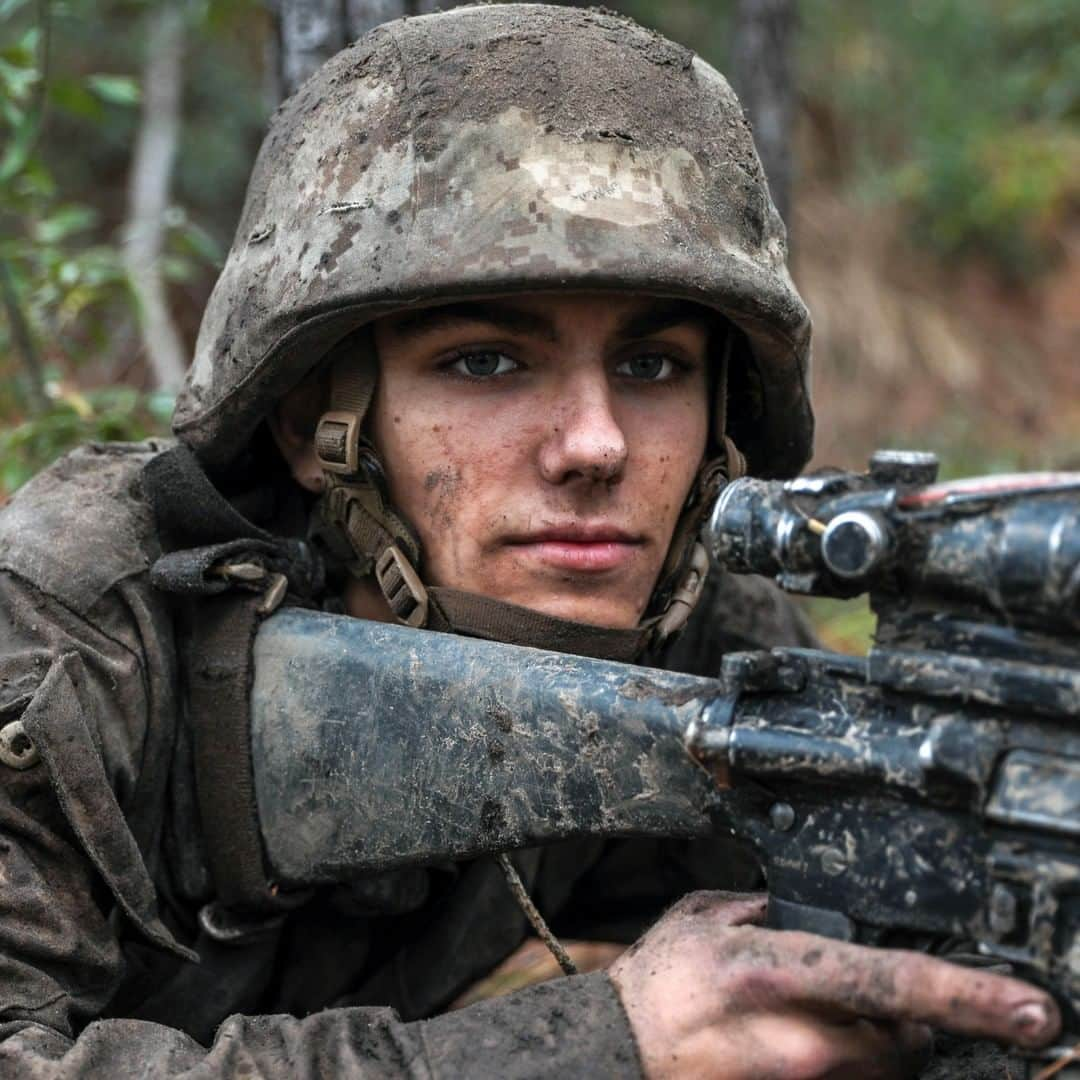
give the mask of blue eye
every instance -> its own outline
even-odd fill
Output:
[[[519,365],[514,360],[502,353],[490,351],[478,351],[462,354],[449,365],[449,369],[472,378],[485,378],[507,374],[517,369]]]
[[[618,374],[627,375],[633,378],[648,381],[663,381],[671,378],[675,370],[675,365],[671,358],[658,353],[644,353],[633,356],[619,363],[615,369]]]

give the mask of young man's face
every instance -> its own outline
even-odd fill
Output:
[[[706,361],[709,318],[705,309],[689,304],[632,296],[567,294],[524,296],[427,308],[388,316],[373,324],[380,376],[371,419],[373,441],[386,470],[391,499],[418,531],[423,551],[422,575],[427,583],[478,593],[572,620],[615,628],[632,628],[642,616],[664,560],[677,519],[705,451],[709,419]]]

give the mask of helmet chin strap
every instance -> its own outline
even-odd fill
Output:
[[[726,343],[720,360],[713,417],[722,455],[703,464],[677,525],[650,607],[660,609],[630,630],[611,629],[550,616],[524,607],[456,589],[425,586],[420,576],[421,552],[418,536],[390,502],[383,469],[373,447],[360,432],[376,388],[377,364],[373,347],[363,348],[353,336],[332,362],[330,409],[319,419],[314,445],[327,482],[320,500],[318,535],[350,572],[361,579],[372,575],[395,618],[404,625],[625,662],[634,661],[647,647],[660,644],[682,628],[702,594],[708,567],[706,552],[697,537],[704,518],[723,484],[745,473],[745,459],[723,432],[726,412],[726,371],[730,344]]]

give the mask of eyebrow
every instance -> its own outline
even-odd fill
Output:
[[[504,301],[469,301],[442,305],[399,315],[393,319],[393,333],[400,338],[410,340],[465,324],[482,323],[510,333],[540,338],[554,342],[558,340],[557,326],[548,317]],[[691,323],[710,325],[720,316],[700,304],[684,300],[656,300],[642,310],[634,311],[616,325],[613,336],[626,340],[645,338],[675,326]]]
[[[393,318],[393,331],[396,336],[408,340],[469,323],[483,323],[512,333],[543,338],[553,341],[557,339],[556,327],[552,321],[543,316],[505,302],[478,301],[446,304],[409,313]]]
[[[719,318],[717,313],[699,304],[684,300],[658,300],[648,305],[644,310],[631,314],[617,326],[616,337],[632,340],[644,338],[679,325],[695,323],[708,327]]]

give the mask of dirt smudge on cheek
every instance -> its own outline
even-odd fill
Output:
[[[427,496],[425,503],[425,514],[432,527],[448,531],[453,525],[457,515],[457,509],[464,490],[464,483],[461,470],[457,466],[448,465],[438,467],[427,472],[423,482],[424,490]]]

